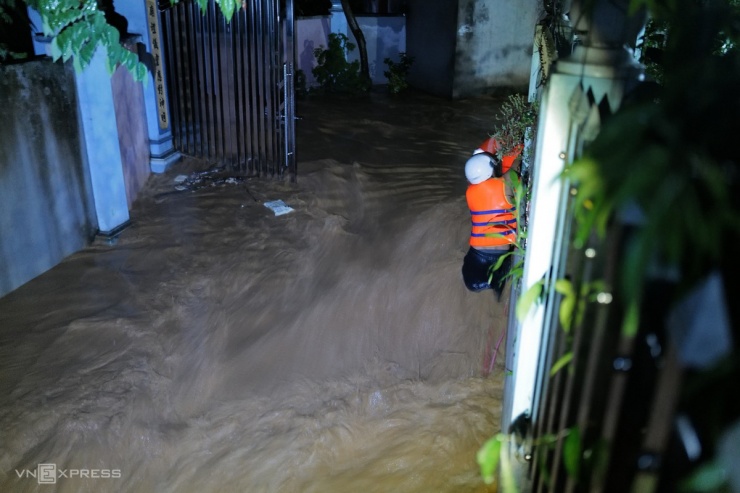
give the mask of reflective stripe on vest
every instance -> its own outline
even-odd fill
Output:
[[[471,215],[471,230],[470,245],[476,247],[504,246],[512,243],[516,240],[513,235],[516,231],[516,207],[509,203],[505,195],[505,185],[502,179],[491,178],[477,185],[469,185],[466,196]]]

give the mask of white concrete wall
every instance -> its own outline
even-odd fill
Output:
[[[366,41],[370,76],[373,84],[387,84],[388,80],[383,73],[389,68],[384,62],[387,57],[396,62],[400,60],[399,53],[406,52],[406,18],[402,15],[367,15],[356,17]],[[357,48],[347,56],[348,61],[360,60],[359,51]],[[350,31],[347,35],[350,41],[356,45],[356,41],[354,36]]]
[[[80,126],[74,73],[70,64],[54,63],[48,58],[0,67],[0,105],[3,109],[3,124],[0,128],[0,240],[0,297],[10,292],[54,266],[69,255],[85,247],[97,229],[91,182]]]
[[[529,81],[533,41],[535,26],[540,14],[538,0],[524,0],[517,2],[502,0],[409,0],[409,9],[407,23],[407,43],[409,55],[415,57],[409,80],[414,87],[437,95],[458,98],[490,93],[500,89],[514,89],[526,91]]]
[[[510,88],[526,90],[529,85],[533,40],[536,25],[539,15],[539,6],[537,1],[531,0],[519,2],[512,2],[505,0],[459,0],[458,9],[458,21],[456,35],[456,54],[454,70],[452,97],[456,98],[485,93],[497,88]]]
[[[332,21],[332,16],[316,16],[314,17],[303,17],[295,19],[295,28],[296,50],[295,54],[296,68],[301,70],[305,73],[306,79],[306,86],[311,87],[317,85],[315,78],[312,73],[312,69],[317,66],[314,50],[322,46],[325,48],[328,46],[328,36],[331,31]]]

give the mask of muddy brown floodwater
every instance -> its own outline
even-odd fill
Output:
[[[0,491],[263,492],[491,492],[480,480],[475,451],[499,428],[504,357],[490,373],[490,348],[505,326],[505,303],[497,303],[492,293],[469,294],[461,281],[460,266],[467,247],[469,216],[465,205],[463,163],[492,128],[502,98],[489,97],[455,102],[417,94],[394,100],[377,91],[367,100],[313,100],[298,103],[298,181],[254,180],[172,194],[175,176],[207,168],[212,163],[189,157],[163,175],[152,176],[131,211],[133,223],[113,246],[98,241],[0,300]],[[295,211],[277,217],[262,204],[269,200],[282,200]],[[52,466],[56,485],[38,484]]]

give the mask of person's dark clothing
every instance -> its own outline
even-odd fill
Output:
[[[468,290],[475,292],[482,291],[488,289],[493,289],[500,300],[505,284],[504,276],[509,272],[511,261],[511,256],[506,258],[500,268],[491,272],[492,267],[496,264],[501,256],[510,252],[508,250],[492,251],[484,252],[470,247],[463,261],[462,272],[464,283]]]

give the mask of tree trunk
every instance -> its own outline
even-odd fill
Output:
[[[360,56],[360,72],[363,78],[370,81],[368,57],[366,43],[363,33],[359,26],[349,3],[349,0],[340,0],[348,25],[356,40]]]

